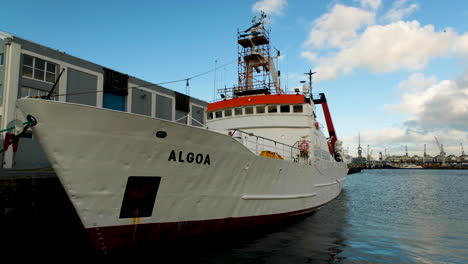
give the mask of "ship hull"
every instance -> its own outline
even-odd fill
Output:
[[[341,162],[321,160],[317,158],[295,162],[257,156],[232,137],[204,129],[133,114],[75,104],[33,99],[19,99],[18,105],[24,114],[34,115],[38,122],[33,130],[43,148],[75,208],[96,250],[101,251],[115,248],[140,246],[149,241],[215,233],[258,224],[275,222],[290,217],[309,213],[338,196],[341,191],[347,171],[346,165]],[[128,192],[131,179],[148,181],[153,187],[149,205],[132,207]]]
[[[237,231],[246,231],[250,228],[259,226],[264,227],[267,225],[280,223],[309,215],[320,209],[322,205],[315,207],[297,211],[278,214],[218,219],[200,220],[177,222],[153,223],[134,225],[112,226],[93,228],[87,228],[86,232],[92,244],[97,251],[106,251],[110,249],[141,248],[150,247],[158,243],[172,242],[202,237],[203,238],[231,232],[232,235]]]

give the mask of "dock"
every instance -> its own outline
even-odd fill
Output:
[[[4,256],[9,255],[16,258],[21,257],[26,257],[31,254],[42,257],[56,255],[57,253],[76,254],[82,255],[87,253],[92,254],[93,250],[90,245],[78,216],[53,169],[31,170],[24,170],[2,169],[0,173],[0,245]]]

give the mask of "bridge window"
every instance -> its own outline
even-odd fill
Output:
[[[298,113],[304,112],[303,111],[303,105],[293,105],[293,112]]]
[[[257,106],[256,108],[256,112],[257,114],[261,114],[265,113],[265,106]]]
[[[268,113],[274,113],[278,112],[277,107],[277,105],[269,105],[268,108]]]
[[[222,118],[222,111],[218,111],[216,112],[215,113],[215,118]]]
[[[213,114],[214,113],[210,112],[208,113],[207,114],[207,120],[212,120],[213,118]]]
[[[253,114],[253,107],[246,107],[245,110],[245,114]]]
[[[290,112],[290,105],[281,105],[280,107],[280,111],[283,113]]]
[[[242,108],[236,108],[235,109],[234,108],[235,112],[236,117],[238,115],[242,115]]]
[[[229,117],[232,116],[232,109],[226,109],[224,115],[225,117]]]

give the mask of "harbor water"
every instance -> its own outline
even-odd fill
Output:
[[[189,263],[468,263],[468,170],[445,170],[398,169],[394,170],[363,170],[359,173],[348,175],[343,191],[339,197],[309,216],[282,224],[248,230],[216,237],[159,245],[143,250],[114,252],[108,256],[124,256],[136,259],[152,258],[157,263],[173,263],[182,261]],[[96,257],[84,243],[83,235],[77,231],[78,223],[69,224],[76,219],[72,211],[64,215],[63,210],[54,210],[55,206],[46,210],[41,209],[41,204],[45,208],[55,200],[62,202],[64,193],[58,193],[62,198],[54,199],[52,194],[32,197],[33,205],[29,202],[31,197],[19,202],[24,203],[20,208],[32,207],[36,213],[23,213],[18,209],[14,213],[5,213],[2,221],[2,256],[15,251],[15,256],[27,256],[32,254],[38,259],[51,259],[65,253],[70,257]],[[58,184],[42,180],[34,183],[32,189],[39,184],[49,184],[48,189]]]
[[[398,170],[364,170],[360,173],[349,175],[342,194],[336,199],[309,217],[290,223],[240,235],[232,241],[225,239],[209,242],[190,249],[185,257],[196,263],[461,263],[468,263],[468,170],[442,170],[400,169]]]

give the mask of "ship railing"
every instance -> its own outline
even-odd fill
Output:
[[[294,146],[290,145],[271,139],[267,138],[243,131],[237,129],[230,132],[230,135],[235,138],[254,154],[259,155],[266,156],[274,158],[287,160],[295,162],[299,162],[302,156],[299,148]]]
[[[180,118],[175,120],[174,122],[179,123],[180,123],[179,121],[190,118],[192,122],[191,125],[192,126],[207,128],[207,125],[200,122],[194,118],[190,115],[186,115],[181,117]],[[183,122],[182,124],[184,124]]]
[[[245,91],[246,87],[234,86],[235,87],[226,88],[228,87],[217,89],[217,92],[220,97],[215,99],[209,102],[211,102],[222,101],[223,100],[235,98],[235,93]],[[268,85],[264,83],[260,83],[256,84],[255,83],[248,86],[249,90],[258,90],[265,89]],[[305,94],[301,91],[297,90],[293,89],[294,90],[284,90],[283,89],[282,94]],[[272,90],[269,90],[271,94],[276,94],[275,89],[270,89]],[[318,95],[314,96],[318,98]]]

